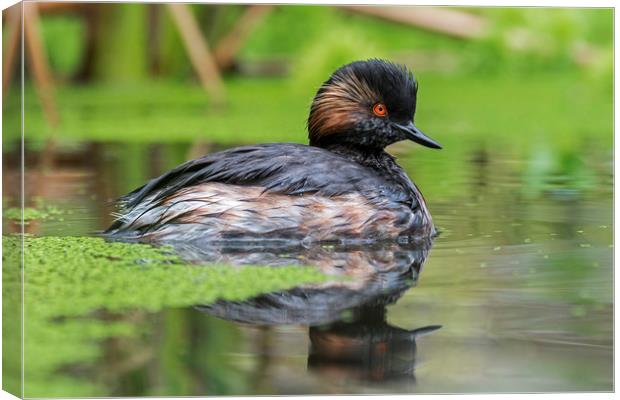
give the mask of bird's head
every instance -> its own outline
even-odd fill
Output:
[[[410,140],[428,147],[440,149],[440,145],[422,132],[413,123],[415,112],[418,85],[413,75],[406,67],[382,60],[373,59],[366,61],[357,61],[340,67],[319,89],[313,101],[308,121],[308,127],[310,144],[319,147],[327,147],[333,144],[341,144],[373,149],[381,149],[393,143],[403,140]]]

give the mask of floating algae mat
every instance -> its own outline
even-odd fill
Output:
[[[185,263],[166,247],[156,248],[145,244],[109,243],[99,238],[81,237],[26,237],[24,239],[24,338],[25,396],[32,397],[106,395],[104,389],[93,380],[76,378],[76,374],[66,374],[67,370],[89,371],[88,364],[102,357],[101,341],[117,337],[131,337],[141,334],[136,324],[130,319],[119,317],[128,312],[155,312],[166,308],[208,304],[217,300],[243,300],[264,293],[287,289],[301,284],[326,281],[327,277],[313,268],[296,266],[271,268],[258,266],[234,267],[223,265],[190,265]],[[3,270],[5,330],[4,335],[5,362],[17,368],[4,368],[5,374],[5,386],[19,385],[19,376],[6,376],[11,371],[19,372],[20,347],[19,338],[21,279],[19,272],[21,252],[21,236],[3,236]]]
[[[23,209],[17,208],[11,208],[7,209],[4,213],[4,217],[9,220],[16,222],[19,222],[22,218],[26,224],[30,221],[35,220],[42,220],[58,218],[58,219],[63,220],[58,216],[63,213],[59,209],[51,207],[47,207],[40,209],[27,207]]]
[[[64,214],[72,214],[71,210],[62,209],[54,205],[49,204],[41,197],[34,198],[34,207],[24,207],[23,209],[19,207],[7,207],[3,200],[3,218],[16,224],[21,223],[22,219],[24,224],[27,225],[32,221],[42,221],[49,220],[64,221]]]

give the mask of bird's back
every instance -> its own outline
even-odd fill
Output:
[[[299,144],[278,143],[239,147],[205,156],[185,163],[154,179],[120,199],[118,220],[105,232],[109,235],[158,240],[182,240],[291,239],[295,240],[388,239],[404,235],[429,236],[432,231],[432,223],[417,189],[399,169],[392,180],[380,172],[327,150]]]

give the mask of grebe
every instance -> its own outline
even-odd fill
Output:
[[[384,150],[387,145],[404,140],[411,140],[427,147],[441,149],[440,145],[420,131],[413,123],[418,85],[413,75],[406,67],[382,60],[373,59],[366,61],[357,61],[340,67],[319,89],[312,103],[308,120],[309,145],[278,143],[238,147],[208,155],[185,163],[154,179],[121,198],[116,220],[105,233],[112,236],[148,240],[192,241],[197,240],[260,240],[281,238],[308,241],[423,239],[434,236],[435,230],[423,196],[392,156]]]

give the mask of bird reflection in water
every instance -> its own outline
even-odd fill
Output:
[[[269,248],[247,245],[196,246],[185,244],[175,246],[182,257],[189,261],[204,262],[219,262],[237,265],[314,265],[328,275],[345,276],[351,278],[318,284],[306,284],[281,292],[266,294],[244,301],[219,301],[210,305],[197,306],[202,311],[226,320],[261,326],[292,325],[308,326],[310,342],[308,369],[316,373],[347,379],[375,381],[405,380],[411,382],[415,381],[414,372],[418,337],[435,331],[441,327],[436,325],[407,330],[388,324],[386,317],[386,307],[397,302],[404,293],[416,284],[431,247],[431,241],[414,244],[345,245],[298,247],[282,246]]]
[[[309,352],[308,363],[309,368],[318,372],[333,377],[338,376],[363,380],[378,381],[401,380],[415,380],[414,373],[417,346],[415,338],[439,329],[440,325],[428,326],[412,330],[407,330],[393,326],[386,322],[386,311],[385,304],[366,304],[352,310],[353,316],[351,320],[340,320],[324,326],[310,327],[309,334],[311,344]]]

